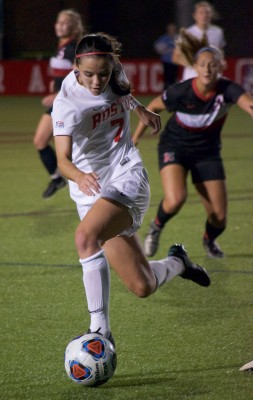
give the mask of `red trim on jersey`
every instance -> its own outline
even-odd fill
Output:
[[[226,115],[220,119],[215,121],[210,125],[209,126],[195,127],[188,126],[183,123],[178,117],[176,114],[175,119],[176,117],[176,122],[183,128],[186,130],[194,132],[198,132],[212,130],[218,127],[223,125],[226,119],[227,115]]]
[[[197,78],[193,78],[192,83],[192,88],[196,96],[200,98],[200,99],[204,101],[208,101],[216,94],[216,90],[215,89],[212,91],[210,93],[207,97],[202,94],[199,90],[197,86]]]

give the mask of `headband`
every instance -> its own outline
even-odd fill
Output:
[[[198,50],[195,55],[195,59],[202,53],[208,51],[206,52],[210,52],[218,56],[220,55],[218,50],[215,50],[217,49],[211,46],[207,46],[205,47],[204,47]]]
[[[79,58],[83,56],[98,55],[113,55],[113,53],[112,52],[100,51],[96,51],[92,52],[83,53],[76,55],[76,58]]]

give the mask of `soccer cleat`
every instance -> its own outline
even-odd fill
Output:
[[[168,252],[168,256],[171,256],[179,258],[183,263],[185,270],[180,276],[185,279],[188,279],[202,286],[206,287],[210,285],[210,279],[205,269],[197,264],[194,264],[189,258],[185,249],[183,245],[179,244],[173,244],[175,245],[171,246]]]
[[[210,239],[203,238],[203,246],[209,258],[222,258],[224,257],[224,253],[223,252],[217,243],[214,241],[208,240]]]
[[[250,362],[242,366],[239,370],[240,371],[248,371],[253,372],[253,361]]]
[[[62,177],[58,177],[60,178],[52,179],[47,188],[43,193],[42,196],[44,198],[48,198],[52,196],[55,192],[64,187],[67,183],[67,181]]]
[[[150,225],[150,228],[148,233],[144,241],[144,251],[146,255],[146,256],[150,257],[154,256],[158,248],[159,243],[159,239],[162,229],[163,228],[160,228],[152,221]]]
[[[112,344],[114,348],[116,348],[115,343],[115,341],[111,333],[110,333],[109,337],[106,337]],[[92,333],[96,333],[102,336],[103,336],[102,333],[99,332],[101,328],[97,329],[97,331],[93,332],[91,332],[90,327],[87,332],[88,334]]]

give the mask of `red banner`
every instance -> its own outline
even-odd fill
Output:
[[[5,95],[44,95],[48,93],[49,84],[50,78],[48,72],[48,63],[46,60],[40,61],[19,61],[0,61],[0,94]],[[123,60],[122,63],[126,72],[127,76],[133,87],[135,95],[156,95],[162,92],[163,88],[163,72],[162,65],[158,60],[148,59],[139,60],[136,59],[132,60]],[[242,58],[238,59],[228,59],[228,67],[224,75],[242,85],[245,89],[251,93],[253,92],[253,58]]]

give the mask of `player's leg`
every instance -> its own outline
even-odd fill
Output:
[[[205,209],[207,214],[207,218],[205,226],[205,230],[203,238],[203,245],[207,253],[211,257],[216,257],[220,258],[224,256],[224,254],[216,242],[216,238],[222,234],[226,227],[227,217],[227,195],[226,184],[225,180],[212,180],[196,184],[195,185]]]
[[[195,162],[192,168],[192,179],[199,194],[207,214],[207,218],[205,226],[205,230],[203,238],[203,245],[209,257],[215,257],[220,258],[224,256],[224,254],[218,245],[215,240],[225,229],[227,220],[227,195],[225,177],[225,173],[222,161],[219,155],[214,155],[216,156],[207,157],[203,160]]]
[[[181,164],[170,164],[165,166],[161,169],[160,174],[164,196],[158,207],[155,219],[151,222],[149,231],[145,238],[144,247],[146,256],[154,256],[158,248],[160,235],[165,225],[171,218],[177,214],[183,205],[187,197],[187,187],[186,183],[187,171]]]
[[[126,206],[107,199],[100,198],[83,218],[76,231],[75,241],[83,271],[83,279],[91,321],[90,326],[91,331],[98,331],[110,338],[109,308],[110,286],[110,273],[107,258],[129,289],[141,297],[145,297],[153,293],[157,288],[178,274],[203,286],[207,286],[211,283],[205,270],[191,262],[182,246],[172,246],[167,257],[163,260],[148,262],[144,254],[140,243],[135,235],[129,237],[117,235],[131,227],[133,221]],[[100,246],[104,243],[103,250]]]
[[[86,215],[85,207],[78,206],[78,209],[81,221],[76,231],[75,237],[75,241],[83,271],[83,280],[87,301],[88,308],[90,315],[90,329],[92,332],[97,331],[110,338],[109,306],[110,288],[110,271],[105,253],[101,246],[105,241],[122,232],[132,224],[132,218],[129,213],[127,207],[113,201],[102,198],[99,198]],[[122,256],[118,254],[119,259]]]
[[[52,134],[53,130],[51,114],[45,112],[42,116],[38,124],[33,141],[35,147],[38,151],[41,160],[44,166],[48,172],[51,178],[51,182],[49,184],[47,188],[43,193],[43,197],[46,198],[51,196],[59,189],[66,185],[66,181],[61,175],[57,167],[57,161],[55,152],[53,148],[49,143],[52,138]]]
[[[209,278],[203,268],[193,264],[187,255],[182,245],[174,245],[169,249],[168,253],[164,259],[148,262],[143,252],[138,236],[135,233],[132,237],[123,236],[115,237],[107,241],[103,246],[110,264],[120,277],[129,290],[136,294],[139,297],[146,297],[154,293],[156,289],[172,279],[176,276],[180,275],[184,278],[189,279],[203,286],[208,286],[210,282]]]

